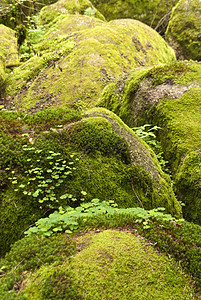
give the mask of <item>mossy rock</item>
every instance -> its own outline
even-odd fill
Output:
[[[17,46],[17,40],[15,36],[15,32],[9,28],[3,25],[0,25],[0,42],[1,40],[0,49],[0,56],[4,63],[5,68],[15,67],[19,65],[18,53]]]
[[[0,95],[1,93],[0,99],[3,94],[4,90],[4,86],[3,86],[6,76],[5,71],[6,73],[6,68],[15,67],[19,65],[18,53],[17,48],[17,41],[15,36],[15,32],[9,28],[5,26],[0,24]]]
[[[201,206],[200,181],[201,177],[200,168],[200,149],[201,145],[200,140],[200,108],[201,101],[200,97],[201,75],[201,64],[193,62],[182,62],[171,65],[165,65],[152,68],[137,70],[132,73],[126,78],[121,80],[106,87],[98,104],[116,112],[130,127],[145,124],[151,124],[156,125],[162,128],[158,135],[166,160],[168,160],[172,171],[176,186],[175,186],[179,200],[185,203],[184,211],[184,215],[188,220],[196,222],[200,224],[201,214]]]
[[[162,38],[159,34],[149,27],[137,21],[131,20],[118,20],[108,23],[86,16],[78,15],[74,15],[59,17],[57,21],[44,36],[43,41],[34,46],[37,54],[18,68],[16,68],[6,81],[7,89],[6,89],[8,104],[11,99],[14,103],[17,110],[32,112],[51,106],[60,106],[81,109],[91,108],[95,105],[103,88],[110,82],[116,79],[124,73],[128,72],[132,69],[141,66],[147,66],[155,64],[175,61],[175,56],[173,51]]]
[[[105,16],[106,20],[120,19],[129,18],[138,20],[148,25],[157,30],[160,34],[164,34],[167,27],[171,10],[178,1],[178,0],[163,1],[156,0],[152,1],[146,0],[145,1],[139,0],[129,0],[123,1],[121,0],[117,2],[113,0],[108,1],[104,0],[99,1],[97,0],[93,0],[91,1],[98,10]]]
[[[169,177],[163,173],[154,154],[148,146],[143,142],[115,115],[104,109],[88,111],[81,119],[79,112],[58,108],[54,110],[45,110],[32,115],[6,111],[1,111],[0,142],[1,157],[0,162],[1,210],[0,214],[1,222],[1,253],[5,253],[11,244],[22,236],[25,229],[39,219],[52,211],[51,207],[56,209],[61,205],[68,205],[79,206],[82,197],[81,191],[86,191],[85,201],[89,202],[94,198],[105,200],[112,200],[121,207],[136,207],[142,205],[147,209],[158,207],[165,207],[167,212],[177,217],[181,217],[181,207],[174,195]],[[69,175],[63,176],[63,167],[67,164],[66,168],[71,171]],[[73,196],[67,199],[60,197],[66,193]],[[59,167],[59,174],[54,173],[51,164],[57,171]],[[76,161],[71,158],[71,154],[75,154]],[[64,161],[64,166],[60,166],[60,161]],[[45,184],[44,189],[41,190],[41,184]],[[73,197],[73,201],[69,200]]]
[[[73,0],[61,0],[54,3],[54,4],[43,7],[39,14],[41,24],[45,25],[45,24],[49,26],[49,22],[50,23],[55,20],[58,16],[63,15],[71,15],[75,14],[86,15],[102,20],[105,20],[104,16],[94,7],[90,1],[86,0],[81,0],[77,1]]]
[[[191,1],[184,0],[180,0],[173,10],[171,16],[169,24],[167,30],[166,34],[166,38],[168,42],[175,50],[178,58],[183,59],[191,59],[201,61],[201,55],[200,51],[201,47],[201,17],[200,19],[201,11],[201,2],[198,0],[189,0]]]
[[[57,299],[128,299],[132,294],[132,299],[151,299],[153,298],[160,299],[162,294],[163,299],[194,299],[195,292],[190,286],[189,279],[179,268],[175,268],[174,261],[169,260],[163,255],[158,255],[149,244],[148,246],[141,238],[125,232],[113,230],[108,230],[98,233],[89,233],[76,239],[77,245],[81,244],[81,252],[77,254],[69,261],[62,266],[55,265],[42,267],[28,278],[24,283],[23,293],[26,299],[46,299],[50,297]]]
[[[49,237],[34,235],[21,239],[14,244],[4,258],[0,260],[1,275],[0,280],[0,299],[13,299],[46,299],[51,296],[55,299],[85,299],[85,292],[95,293],[102,289],[102,284],[109,285],[106,297],[116,292],[117,288],[120,294],[130,292],[129,287],[133,287],[133,281],[136,283],[141,282],[137,287],[135,283],[135,292],[139,292],[143,289],[140,296],[147,299],[147,293],[158,288],[158,278],[167,280],[163,281],[165,293],[163,293],[169,300],[172,292],[168,285],[174,284],[174,295],[171,299],[194,299],[195,294],[199,299],[201,288],[200,250],[201,242],[201,227],[192,223],[186,222],[179,223],[150,220],[148,229],[144,229],[143,224],[135,223],[132,217],[125,216],[121,218],[115,214],[109,217],[102,215],[96,220],[96,230],[90,230],[95,227],[94,216],[80,233],[73,234],[70,238],[66,233],[57,233]],[[98,276],[97,285],[91,285],[91,277]],[[181,295],[179,292],[185,281],[187,286]],[[128,282],[132,281],[130,284],[119,285],[119,281]],[[168,258],[161,253],[168,254]],[[103,230],[107,228],[116,230]],[[156,251],[151,247],[156,246]],[[86,228],[90,228],[88,234]],[[190,281],[189,275],[193,276]],[[134,271],[139,267],[138,272]],[[116,231],[117,227],[121,231]]]

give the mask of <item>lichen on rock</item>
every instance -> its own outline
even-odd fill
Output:
[[[178,58],[182,59],[186,59],[201,60],[201,52],[200,54],[201,44],[201,0],[180,0],[173,10],[171,16],[166,33],[166,39],[170,45],[174,48]]]

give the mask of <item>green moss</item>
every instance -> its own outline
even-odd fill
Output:
[[[200,224],[201,208],[201,194],[200,189],[201,167],[201,154],[199,150],[196,152],[191,152],[187,154],[182,163],[176,175],[175,181],[176,185],[176,191],[180,199],[185,203],[185,207],[183,209],[185,216],[187,220],[191,220],[196,223]]]
[[[18,110],[29,111],[33,112],[49,106],[56,106],[60,105],[78,109],[86,109],[94,106],[102,90],[107,84],[121,75],[121,74],[141,65],[151,65],[157,63],[171,62],[175,60],[174,52],[157,33],[147,26],[137,21],[131,20],[125,20],[113,21],[108,24],[86,16],[79,16],[68,16],[58,20],[50,29],[44,37],[45,40],[36,45],[36,50],[40,53],[40,57],[36,56],[32,58],[20,67],[15,69],[13,73],[7,80],[7,96],[15,96],[14,101]]]
[[[201,289],[201,272],[200,261],[201,231],[201,227],[192,223],[184,222],[182,226],[178,226],[175,224],[166,224],[165,226],[161,226],[161,224],[152,223],[152,228],[145,230],[139,227],[139,232],[154,243],[156,242],[156,247],[160,249],[160,251],[164,252],[179,261],[184,270],[191,273],[193,275],[197,288],[200,293]]]
[[[201,4],[199,0],[188,1],[188,3],[184,0],[180,0],[173,10],[171,16],[169,24],[166,33],[166,38],[172,47],[175,48],[178,57],[184,59],[182,58],[188,59],[201,60],[200,48],[201,46],[201,22],[200,18],[201,10]]]
[[[2,267],[2,271],[3,275],[0,279],[0,295],[1,299],[27,299],[22,295],[17,296],[19,285],[23,286],[26,278],[28,274],[36,270],[45,264],[46,265],[51,264],[56,262],[62,264],[70,256],[75,253],[75,246],[72,240],[65,235],[61,234],[46,238],[42,236],[38,237],[34,236],[29,238],[25,238],[15,243],[14,247],[10,251],[0,262],[0,270]],[[9,274],[5,276],[4,272]],[[16,264],[19,267],[15,268]]]
[[[72,1],[67,0],[65,1],[59,1],[51,5],[46,6],[41,9],[40,14],[40,20],[43,25],[48,24],[55,21],[56,18],[61,15],[71,15],[76,14],[87,15],[89,8],[93,17],[94,17],[101,20],[105,20],[104,16],[93,6],[91,2],[86,0]]]
[[[76,241],[83,243],[86,247],[69,262],[59,268],[54,266],[42,268],[31,277],[27,283],[24,292],[27,298],[32,299],[46,299],[47,295],[59,299],[66,299],[66,297],[72,299],[107,299],[112,296],[115,299],[128,299],[132,293],[132,297],[140,299],[150,299],[154,296],[160,298],[163,293],[163,299],[169,299],[172,297],[175,299],[194,299],[194,292],[187,282],[188,278],[181,274],[181,271],[175,268],[174,263],[162,255],[160,256],[149,246],[145,245],[141,240],[127,233],[109,230],[96,234],[89,234],[80,238]]]

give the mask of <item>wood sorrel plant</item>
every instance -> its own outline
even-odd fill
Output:
[[[25,166],[25,171],[24,171],[26,178],[22,178],[16,175],[14,170],[10,173],[13,175],[9,178],[15,187],[15,192],[21,193],[30,197],[37,200],[41,204],[45,202],[51,207],[53,207],[51,203],[59,202],[58,197],[61,199],[68,199],[72,201],[78,200],[70,194],[66,193],[62,195],[61,192],[64,188],[65,179],[72,175],[73,170],[77,169],[74,166],[75,161],[80,159],[74,157],[74,154],[70,155],[68,161],[62,157],[61,153],[52,151],[48,151],[48,155],[44,155],[43,150],[28,146],[24,144],[23,149],[27,154],[27,166]]]

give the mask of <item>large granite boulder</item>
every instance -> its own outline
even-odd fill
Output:
[[[86,235],[77,237],[76,242],[80,247],[80,253],[75,254],[72,258],[62,265],[58,267],[53,265],[43,266],[24,282],[24,288],[21,294],[25,294],[27,298],[45,300],[46,294],[55,299],[59,299],[57,290],[65,299],[95,299],[100,300],[105,299],[128,299],[132,296],[133,299],[142,299],[148,295],[160,299],[162,294],[163,299],[170,299],[176,297],[183,299],[190,297],[194,298],[192,289],[180,270],[175,268],[173,262],[168,261],[164,255],[159,255],[152,249],[150,245],[146,245],[143,240],[129,233],[115,230],[108,230],[98,233],[87,233]]]
[[[161,143],[165,158],[169,163],[175,183],[175,190],[180,201],[184,202],[184,215],[186,219],[200,224],[201,216],[201,190],[200,186],[201,178],[201,142],[200,135],[201,125],[200,121],[201,101],[201,64],[193,62],[180,62],[175,64],[146,68],[138,70],[134,70],[131,74],[115,83],[108,85],[103,92],[98,105],[103,106],[113,111],[121,117],[130,127],[145,124],[151,124],[156,125],[162,128],[159,132],[158,137]]]
[[[173,51],[156,31],[138,21],[132,20],[117,20],[107,23],[89,16],[75,15],[69,15],[67,16],[60,16],[52,25],[44,36],[42,41],[34,46],[36,54],[30,59],[19,67],[15,69],[6,82],[7,86],[6,92],[7,96],[8,104],[11,103],[11,107],[24,111],[33,112],[51,106],[67,106],[73,108],[84,109],[92,107],[96,104],[102,90],[108,83],[115,80],[120,76],[139,66],[147,66],[160,63],[175,62],[175,56]]]
[[[165,207],[166,211],[177,217],[181,217],[181,207],[174,195],[169,177],[163,173],[152,150],[143,142],[114,114],[104,109],[93,109],[87,112],[82,116],[78,112],[67,109],[57,108],[46,110],[30,115],[8,111],[0,110],[0,149],[1,153],[0,166],[0,199],[1,209],[0,213],[1,225],[1,244],[1,253],[5,252],[13,242],[20,238],[24,230],[40,218],[48,215],[53,209],[57,209],[60,205],[64,206],[68,205],[79,206],[82,196],[82,191],[86,192],[85,201],[89,202],[94,198],[105,200],[112,200],[121,207],[134,207],[143,205],[145,209],[160,207]],[[73,195],[69,198],[60,196],[67,194]]]

